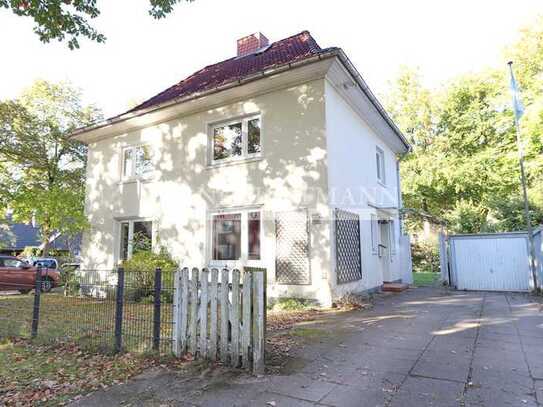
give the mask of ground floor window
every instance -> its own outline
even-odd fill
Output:
[[[224,261],[251,260],[261,260],[261,213],[257,210],[246,210],[240,211],[212,214],[211,251],[212,260]]]
[[[119,256],[120,260],[127,260],[135,253],[139,251],[148,251],[152,250],[153,234],[153,225],[151,221],[141,220],[128,220],[120,222],[120,240]]]

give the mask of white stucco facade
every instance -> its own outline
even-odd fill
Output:
[[[331,283],[334,294],[339,296],[343,293],[370,290],[381,286],[384,281],[396,281],[402,279],[399,258],[399,250],[400,222],[398,209],[400,205],[398,193],[397,158],[396,154],[348,103],[328,79],[325,84],[326,106],[326,132],[328,159],[329,205],[360,215],[360,239],[362,270],[362,280],[338,285],[334,278]],[[393,220],[391,226],[394,230],[390,237],[391,243],[386,245],[390,253],[381,256],[372,246],[372,240],[381,238],[371,226],[372,216],[377,220],[382,219]],[[384,167],[385,171],[384,182],[378,181],[376,167],[376,148],[384,152]],[[332,267],[335,267],[335,256],[332,256]]]
[[[135,118],[130,122],[77,137],[88,143],[86,212],[92,227],[84,234],[82,252],[82,270],[111,270],[120,260],[120,222],[131,220],[150,220],[153,226],[153,248],[165,247],[182,266],[203,267],[212,264],[232,267],[259,266],[268,269],[268,295],[313,298],[324,304],[349,291],[362,291],[379,287],[385,279],[393,281],[401,278],[397,253],[387,259],[387,274],[383,275],[382,260],[372,249],[370,213],[394,220],[394,245],[399,249],[397,154],[402,150],[384,123],[381,128],[373,110],[365,118],[363,98],[341,86],[347,74],[338,68],[338,61],[330,59],[190,102],[159,113]],[[258,210],[261,214],[261,260],[213,261],[211,249],[211,214],[245,210]],[[308,220],[310,280],[308,284],[279,284],[276,280],[276,214],[293,210],[306,210]],[[218,165],[210,160],[210,129],[213,124],[255,115],[261,118],[261,156]],[[333,208],[343,208],[360,214],[362,279],[356,282],[338,285],[335,277]],[[151,151],[154,170],[146,179],[124,179],[122,175],[123,148],[145,144]],[[379,183],[376,176],[375,147],[384,151],[385,183]],[[351,192],[363,195],[350,202],[340,199]],[[352,101],[362,99],[360,107]]]

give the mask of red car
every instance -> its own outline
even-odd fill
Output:
[[[35,288],[35,284],[37,271],[37,267],[32,266],[26,262],[12,256],[2,256],[0,258],[0,291],[4,290],[17,291],[23,293],[27,293]],[[60,286],[60,275],[59,271],[51,269],[43,268],[41,272],[42,277],[41,292],[48,292],[55,287]]]

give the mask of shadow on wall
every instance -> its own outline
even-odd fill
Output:
[[[324,129],[324,82],[320,80],[257,97],[225,107],[210,110],[116,137],[113,141],[101,141],[91,146],[88,164],[87,198],[86,207],[92,227],[85,237],[83,253],[86,269],[112,269],[116,242],[116,219],[135,217],[148,217],[157,223],[157,243],[168,248],[177,261],[192,266],[200,266],[206,259],[206,218],[212,209],[263,204],[264,213],[308,207],[327,218],[329,214],[326,194],[314,192],[327,189],[326,163],[326,143]],[[208,136],[204,124],[257,112],[261,113],[263,159],[246,164],[211,168],[208,165]],[[136,143],[151,143],[155,172],[152,181],[125,183],[120,182],[121,154],[123,146]],[[312,226],[312,269],[329,270],[329,251],[321,250],[329,245],[329,228],[321,226]],[[275,226],[273,216],[262,219],[267,241],[275,240]]]

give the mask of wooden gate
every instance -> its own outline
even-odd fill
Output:
[[[173,350],[177,357],[189,353],[194,357],[220,361],[233,367],[251,368],[255,373],[264,373],[265,318],[266,306],[266,269],[245,268],[242,276],[239,270],[193,269],[184,268],[176,273],[175,282],[174,309]]]

